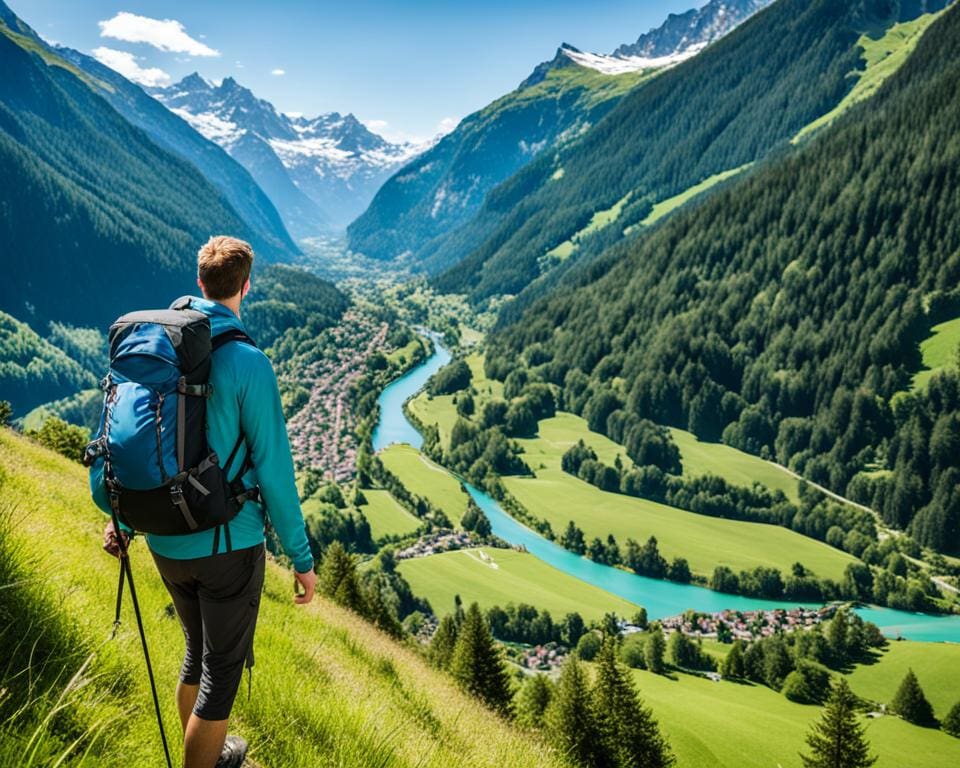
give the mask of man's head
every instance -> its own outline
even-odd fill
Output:
[[[211,237],[198,251],[198,285],[201,289],[205,298],[226,303],[232,299],[238,303],[249,289],[249,281],[254,255],[250,244],[242,240],[227,236]]]

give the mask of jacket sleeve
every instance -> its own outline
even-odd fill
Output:
[[[259,351],[250,349],[250,354],[244,356],[244,370],[240,373],[243,383],[240,389],[240,421],[252,458],[261,493],[261,499],[269,514],[271,523],[278,535],[284,551],[291,560],[297,572],[303,573],[312,569],[314,564],[301,511],[295,479],[292,455],[275,374],[269,360]]]

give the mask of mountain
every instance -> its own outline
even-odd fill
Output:
[[[497,294],[516,294],[535,281],[641,229],[695,193],[742,172],[772,154],[789,150],[791,140],[806,126],[836,108],[853,89],[866,65],[860,40],[867,29],[872,37],[881,37],[905,15],[944,3],[890,2],[886,0],[779,0],[697,55],[673,67],[626,96],[600,123],[579,139],[537,159],[491,192],[473,220],[448,237],[441,258],[453,267],[434,282],[443,291],[468,292],[475,302]]]
[[[649,55],[620,54],[621,49],[610,55],[588,54],[564,42],[552,59],[537,66],[517,89],[463,120],[456,129],[386,182],[365,212],[348,229],[350,249],[378,259],[391,259],[403,254],[420,268],[430,271],[458,260],[448,254],[447,235],[475,215],[492,189],[551,148],[575,138],[606,115],[631,90],[658,72],[690,56],[735,26],[769,0],[713,0],[704,9],[669,19],[661,28],[641,37],[636,45],[642,47],[650,37]],[[683,36],[674,20],[692,15],[699,20]]]
[[[391,143],[369,130],[351,114],[329,113],[311,119],[280,113],[269,103],[228,77],[217,86],[195,72],[172,86],[151,89],[151,93],[174,113],[184,119],[203,135],[218,144],[249,170],[277,207],[287,226],[296,237],[304,237],[344,227],[364,209],[385,179],[420,150],[416,145]]]
[[[922,388],[912,381],[921,364],[920,342],[931,337],[933,326],[960,317],[960,11],[951,7],[934,19],[909,57],[878,90],[808,142],[768,162],[757,171],[569,273],[565,282],[492,337],[485,366],[500,379],[508,372],[522,380],[547,380],[559,386],[564,407],[586,415],[601,430],[642,419],[689,429],[705,440],[718,440],[784,464],[809,479],[875,509],[887,524],[909,531],[920,544],[946,553],[960,553],[960,376],[952,355]]]
[[[0,283],[0,308],[43,333],[49,321],[57,320],[77,325],[104,327],[124,309],[168,303],[171,297],[195,289],[195,251],[212,233],[229,232],[250,240],[263,262],[288,259],[289,252],[260,237],[195,166],[158,145],[143,131],[130,123],[99,94],[110,85],[97,81],[45,43],[0,2],[0,134],[0,241],[4,246],[4,278]]]
[[[138,86],[93,58],[74,50],[57,46],[55,51],[90,76],[102,97],[132,124],[144,131],[157,144],[194,164],[222,194],[245,222],[257,233],[261,239],[280,251],[295,255],[298,251],[272,202],[244,167],[213,142],[203,136],[181,118],[172,113]]]

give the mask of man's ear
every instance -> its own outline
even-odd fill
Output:
[[[243,286],[241,290],[241,301],[248,294],[251,286],[251,282],[249,276]]]
[[[206,294],[204,286],[200,278],[198,276],[196,282],[201,291],[201,295],[205,298]]]

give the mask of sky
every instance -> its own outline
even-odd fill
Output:
[[[668,14],[704,4],[705,0],[493,0],[475,2],[427,0],[352,0],[344,3],[319,0],[228,1],[198,0],[5,0],[12,10],[47,40],[95,55],[105,64],[144,84],[167,85],[194,71],[215,82],[230,75],[284,112],[313,116],[329,111],[350,112],[388,139],[420,141],[453,127],[460,119],[515,88],[539,62],[551,59],[560,43],[567,42],[583,50],[606,53],[661,24]]]

